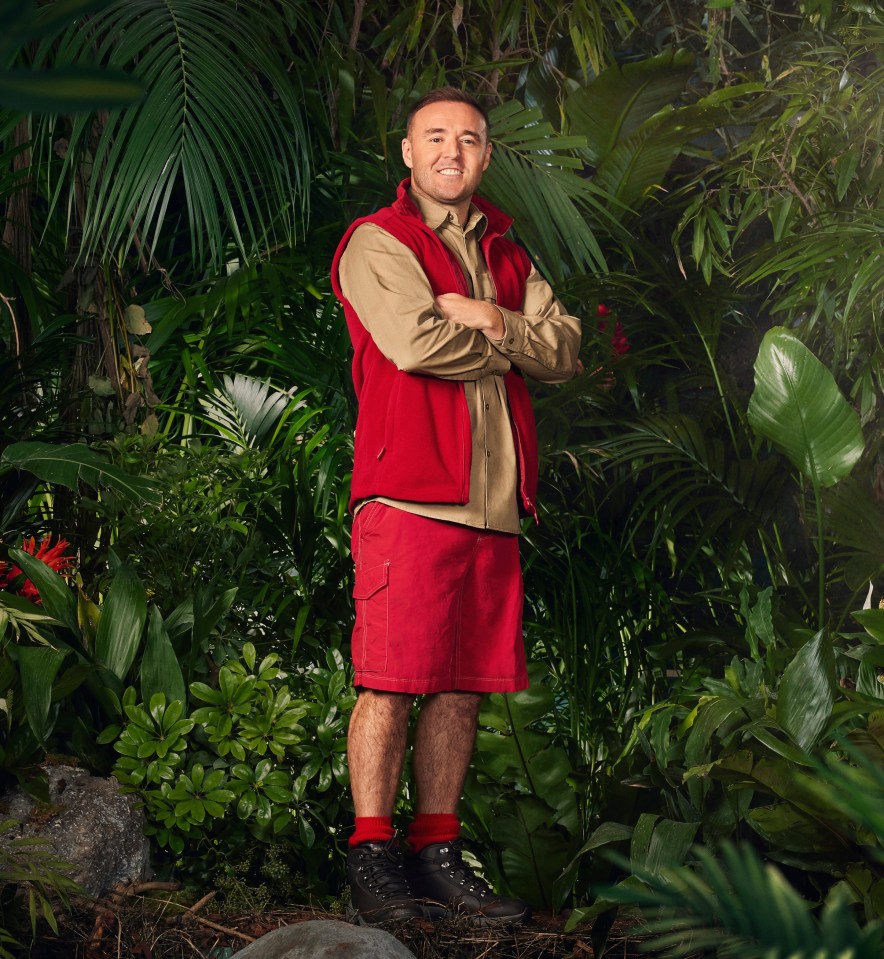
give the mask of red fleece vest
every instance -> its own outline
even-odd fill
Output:
[[[400,370],[381,353],[340,288],[339,261],[355,228],[368,221],[381,227],[415,253],[436,295],[452,292],[469,295],[460,264],[433,230],[425,225],[408,194],[409,179],[400,183],[395,203],[353,223],[340,242],[332,264],[332,288],[343,305],[354,352],[352,375],[359,406],[355,436],[355,451],[350,506],[367,497],[382,496],[409,501],[464,504],[468,502],[472,444],[470,421],[463,383]],[[489,220],[480,245],[496,287],[498,304],[517,313],[524,303],[525,283],[532,265],[522,248],[503,236],[513,221],[486,201],[474,196],[473,203]],[[513,367],[504,377],[518,463],[521,506],[524,513],[535,517],[538,461],[536,431],[528,390],[520,372]]]

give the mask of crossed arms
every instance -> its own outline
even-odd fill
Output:
[[[542,276],[532,267],[521,312],[507,310],[484,299],[445,294],[436,298],[414,253],[379,227],[367,223],[355,231],[342,258],[340,272],[342,289],[381,352],[401,370],[455,380],[474,380],[490,375],[504,375],[513,365],[534,379],[551,383],[567,381],[575,374],[580,340],[580,320],[567,314]]]

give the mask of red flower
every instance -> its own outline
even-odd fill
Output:
[[[621,322],[616,319],[613,335],[611,341],[611,347],[614,354],[618,356],[622,356],[630,350],[630,344]],[[602,334],[606,332],[608,325],[607,317],[611,315],[611,311],[606,305],[599,303],[597,309],[597,314],[600,318],[597,324],[598,331]]]
[[[68,541],[60,539],[52,546],[50,537],[45,536],[37,547],[35,537],[23,538],[21,548],[43,562],[52,569],[67,576],[75,565],[75,557],[64,554],[70,545]],[[41,603],[37,588],[24,574],[20,567],[0,560],[0,589],[14,592],[37,604]]]
[[[623,355],[628,352],[630,348],[630,344],[619,319],[615,324],[614,333],[611,342],[613,352],[617,355]]]

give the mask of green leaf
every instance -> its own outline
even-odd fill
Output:
[[[492,113],[494,154],[492,161],[483,179],[482,194],[503,208],[514,218],[519,237],[528,247],[539,268],[550,278],[560,279],[567,275],[569,263],[579,270],[607,271],[606,261],[591,221],[612,222],[608,197],[586,178],[575,176],[567,161],[581,165],[581,161],[569,152],[576,141],[556,135],[549,124],[539,122],[541,115],[540,110],[523,108],[517,104],[505,124],[500,119],[506,107],[496,108]]]
[[[875,639],[878,643],[884,644],[884,609],[873,609],[858,610],[852,613],[853,618],[863,626],[871,637]]]
[[[861,659],[857,680],[857,691],[880,701],[884,701],[884,648],[877,647],[868,650]]]
[[[269,380],[263,380],[244,374],[237,373],[232,376],[224,374],[221,387],[215,388],[210,395],[198,400],[206,411],[206,421],[216,428],[236,447],[243,450],[257,446],[267,439],[284,413],[292,411],[304,403],[300,397],[293,397],[287,392],[273,388]]]
[[[96,489],[107,487],[122,496],[157,505],[161,504],[161,497],[155,485],[148,478],[131,476],[108,462],[90,447],[80,443],[66,445],[35,442],[21,442],[7,446],[0,457],[0,461],[32,473],[44,481],[64,486],[77,491],[81,482]]]
[[[85,256],[129,247],[138,235],[154,249],[167,230],[178,231],[183,214],[192,243],[192,255],[198,263],[222,265],[229,256],[231,240],[245,258],[275,243],[289,241],[307,207],[311,157],[299,79],[300,64],[291,62],[278,10],[260,0],[241,0],[235,4],[201,0],[172,4],[155,0],[119,0],[89,19],[87,28],[72,27],[56,41],[54,55],[58,64],[93,64],[97,52],[110,67],[127,70],[148,91],[139,103],[101,118],[82,116],[75,119],[56,201],[79,175],[85,161],[102,174],[89,177],[84,188],[86,208],[81,247]],[[186,198],[186,210],[170,199],[177,192]],[[231,77],[249,77],[248,82],[231,82]],[[297,20],[309,24],[306,14]]]
[[[821,630],[801,648],[786,668],[777,690],[776,720],[798,746],[806,751],[813,747],[827,725],[834,702],[834,656],[831,643],[826,630]]]
[[[107,668],[120,680],[124,680],[135,658],[141,640],[147,614],[146,599],[143,585],[133,571],[128,566],[120,566],[113,580],[102,608],[95,641],[95,655],[98,662]]]
[[[149,701],[156,692],[163,692],[170,703],[175,701],[186,702],[186,689],[181,668],[165,627],[161,613],[156,606],[151,605],[146,644],[140,667],[141,694],[144,701]]]
[[[22,696],[29,725],[37,741],[42,744],[52,727],[48,720],[51,705],[52,685],[65,657],[64,653],[50,646],[33,647],[29,646],[20,646],[17,651],[18,662],[22,688]]]
[[[624,824],[609,821],[600,824],[574,856],[553,884],[552,889],[553,908],[560,909],[571,890],[575,879],[580,861],[586,854],[611,843],[624,841],[630,839],[633,833],[633,827]]]
[[[596,166],[611,153],[616,144],[636,132],[643,123],[671,104],[684,90],[694,70],[694,57],[689,51],[675,51],[637,62],[612,65],[583,87],[577,89],[568,96],[565,107],[573,132],[583,134],[587,140],[587,159]]]
[[[549,904],[553,884],[568,862],[570,849],[562,834],[549,827],[546,822],[547,812],[544,804],[535,799],[523,798],[513,805],[513,815],[496,817],[491,824],[492,835],[496,844],[502,848],[501,863],[507,886],[514,894],[536,904]]]
[[[64,625],[76,636],[81,635],[78,623],[76,594],[63,578],[40,559],[20,549],[12,548],[9,555],[20,567],[37,588],[44,608],[52,617]]]
[[[863,452],[864,442],[859,417],[842,395],[831,373],[794,335],[783,328],[777,326],[765,334],[755,366],[756,385],[748,409],[749,420],[755,431],[774,442],[800,471],[817,486],[830,487],[849,474]]]
[[[127,106],[137,101],[144,93],[144,86],[120,70],[84,66],[60,67],[49,71],[14,69],[0,75],[0,103],[22,113],[71,113]]]

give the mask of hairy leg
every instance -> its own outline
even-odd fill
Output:
[[[348,762],[352,795],[356,817],[391,817],[402,772],[407,739],[407,726],[414,697],[409,694],[363,689],[359,693],[350,721],[348,735]]]
[[[479,710],[483,693],[445,692],[427,696],[421,706],[415,734],[412,762],[416,788],[416,813],[454,814],[460,799],[474,748]]]

